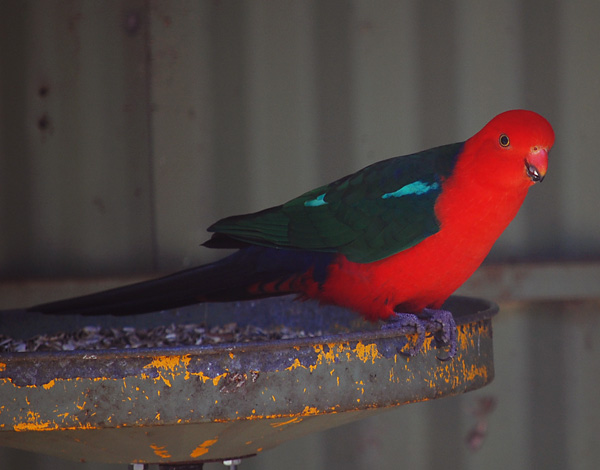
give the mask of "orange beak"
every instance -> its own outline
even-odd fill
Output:
[[[534,182],[542,182],[547,172],[548,162],[548,150],[544,148],[534,148],[529,154],[525,160],[525,164],[528,177]]]

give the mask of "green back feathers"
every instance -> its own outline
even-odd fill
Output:
[[[413,246],[439,230],[439,224],[434,211],[435,203],[442,189],[441,184],[451,173],[463,143],[457,143],[375,163],[353,174],[308,192],[282,205],[256,213],[225,218],[212,225],[208,230],[215,233],[214,238],[229,239],[245,243],[282,248],[342,253],[351,261],[362,263],[371,262],[385,258]]]

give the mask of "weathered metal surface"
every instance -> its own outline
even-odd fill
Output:
[[[278,324],[301,325],[307,332],[321,330],[324,337],[199,347],[47,353],[0,354],[0,445],[55,455],[74,460],[120,463],[213,460],[252,455],[299,436],[343,424],[395,406],[466,392],[486,385],[493,377],[491,317],[498,307],[484,300],[454,297],[448,303],[459,325],[459,349],[454,360],[443,362],[435,357],[441,355],[428,338],[421,354],[408,358],[400,352],[410,338],[399,332],[359,321],[356,315],[342,309],[278,299],[233,304],[209,304],[178,311],[127,318],[108,318],[113,323],[138,322],[145,325],[163,321],[205,321],[209,326],[234,320],[241,325],[251,322],[268,328]],[[46,329],[69,328],[68,318],[28,316],[25,328],[21,312],[1,317],[0,332]],[[107,318],[91,318],[86,323],[107,322]]]

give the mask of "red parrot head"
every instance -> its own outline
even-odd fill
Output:
[[[479,132],[473,137],[469,141],[484,152],[487,157],[486,166],[494,180],[504,185],[529,186],[542,181],[546,175],[548,164],[548,153],[554,142],[554,132],[550,124],[545,118],[534,112],[526,110],[512,110],[500,114],[494,118]]]

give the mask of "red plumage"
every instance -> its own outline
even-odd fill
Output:
[[[471,276],[487,255],[495,242],[517,213],[525,198],[530,187],[546,174],[548,153],[554,141],[554,133],[549,123],[542,117],[530,111],[516,110],[500,114],[466,142],[451,176],[442,183],[442,191],[435,205],[435,212],[441,226],[440,230],[414,246],[382,260],[369,263],[353,263],[339,253],[329,267],[327,279],[321,286],[308,275],[304,275],[297,285],[306,297],[350,308],[372,320],[389,318],[397,312],[419,312],[426,308],[439,309],[447,298]],[[507,146],[502,145],[501,136],[508,136],[509,142]],[[537,176],[531,174],[532,168],[537,169]]]

